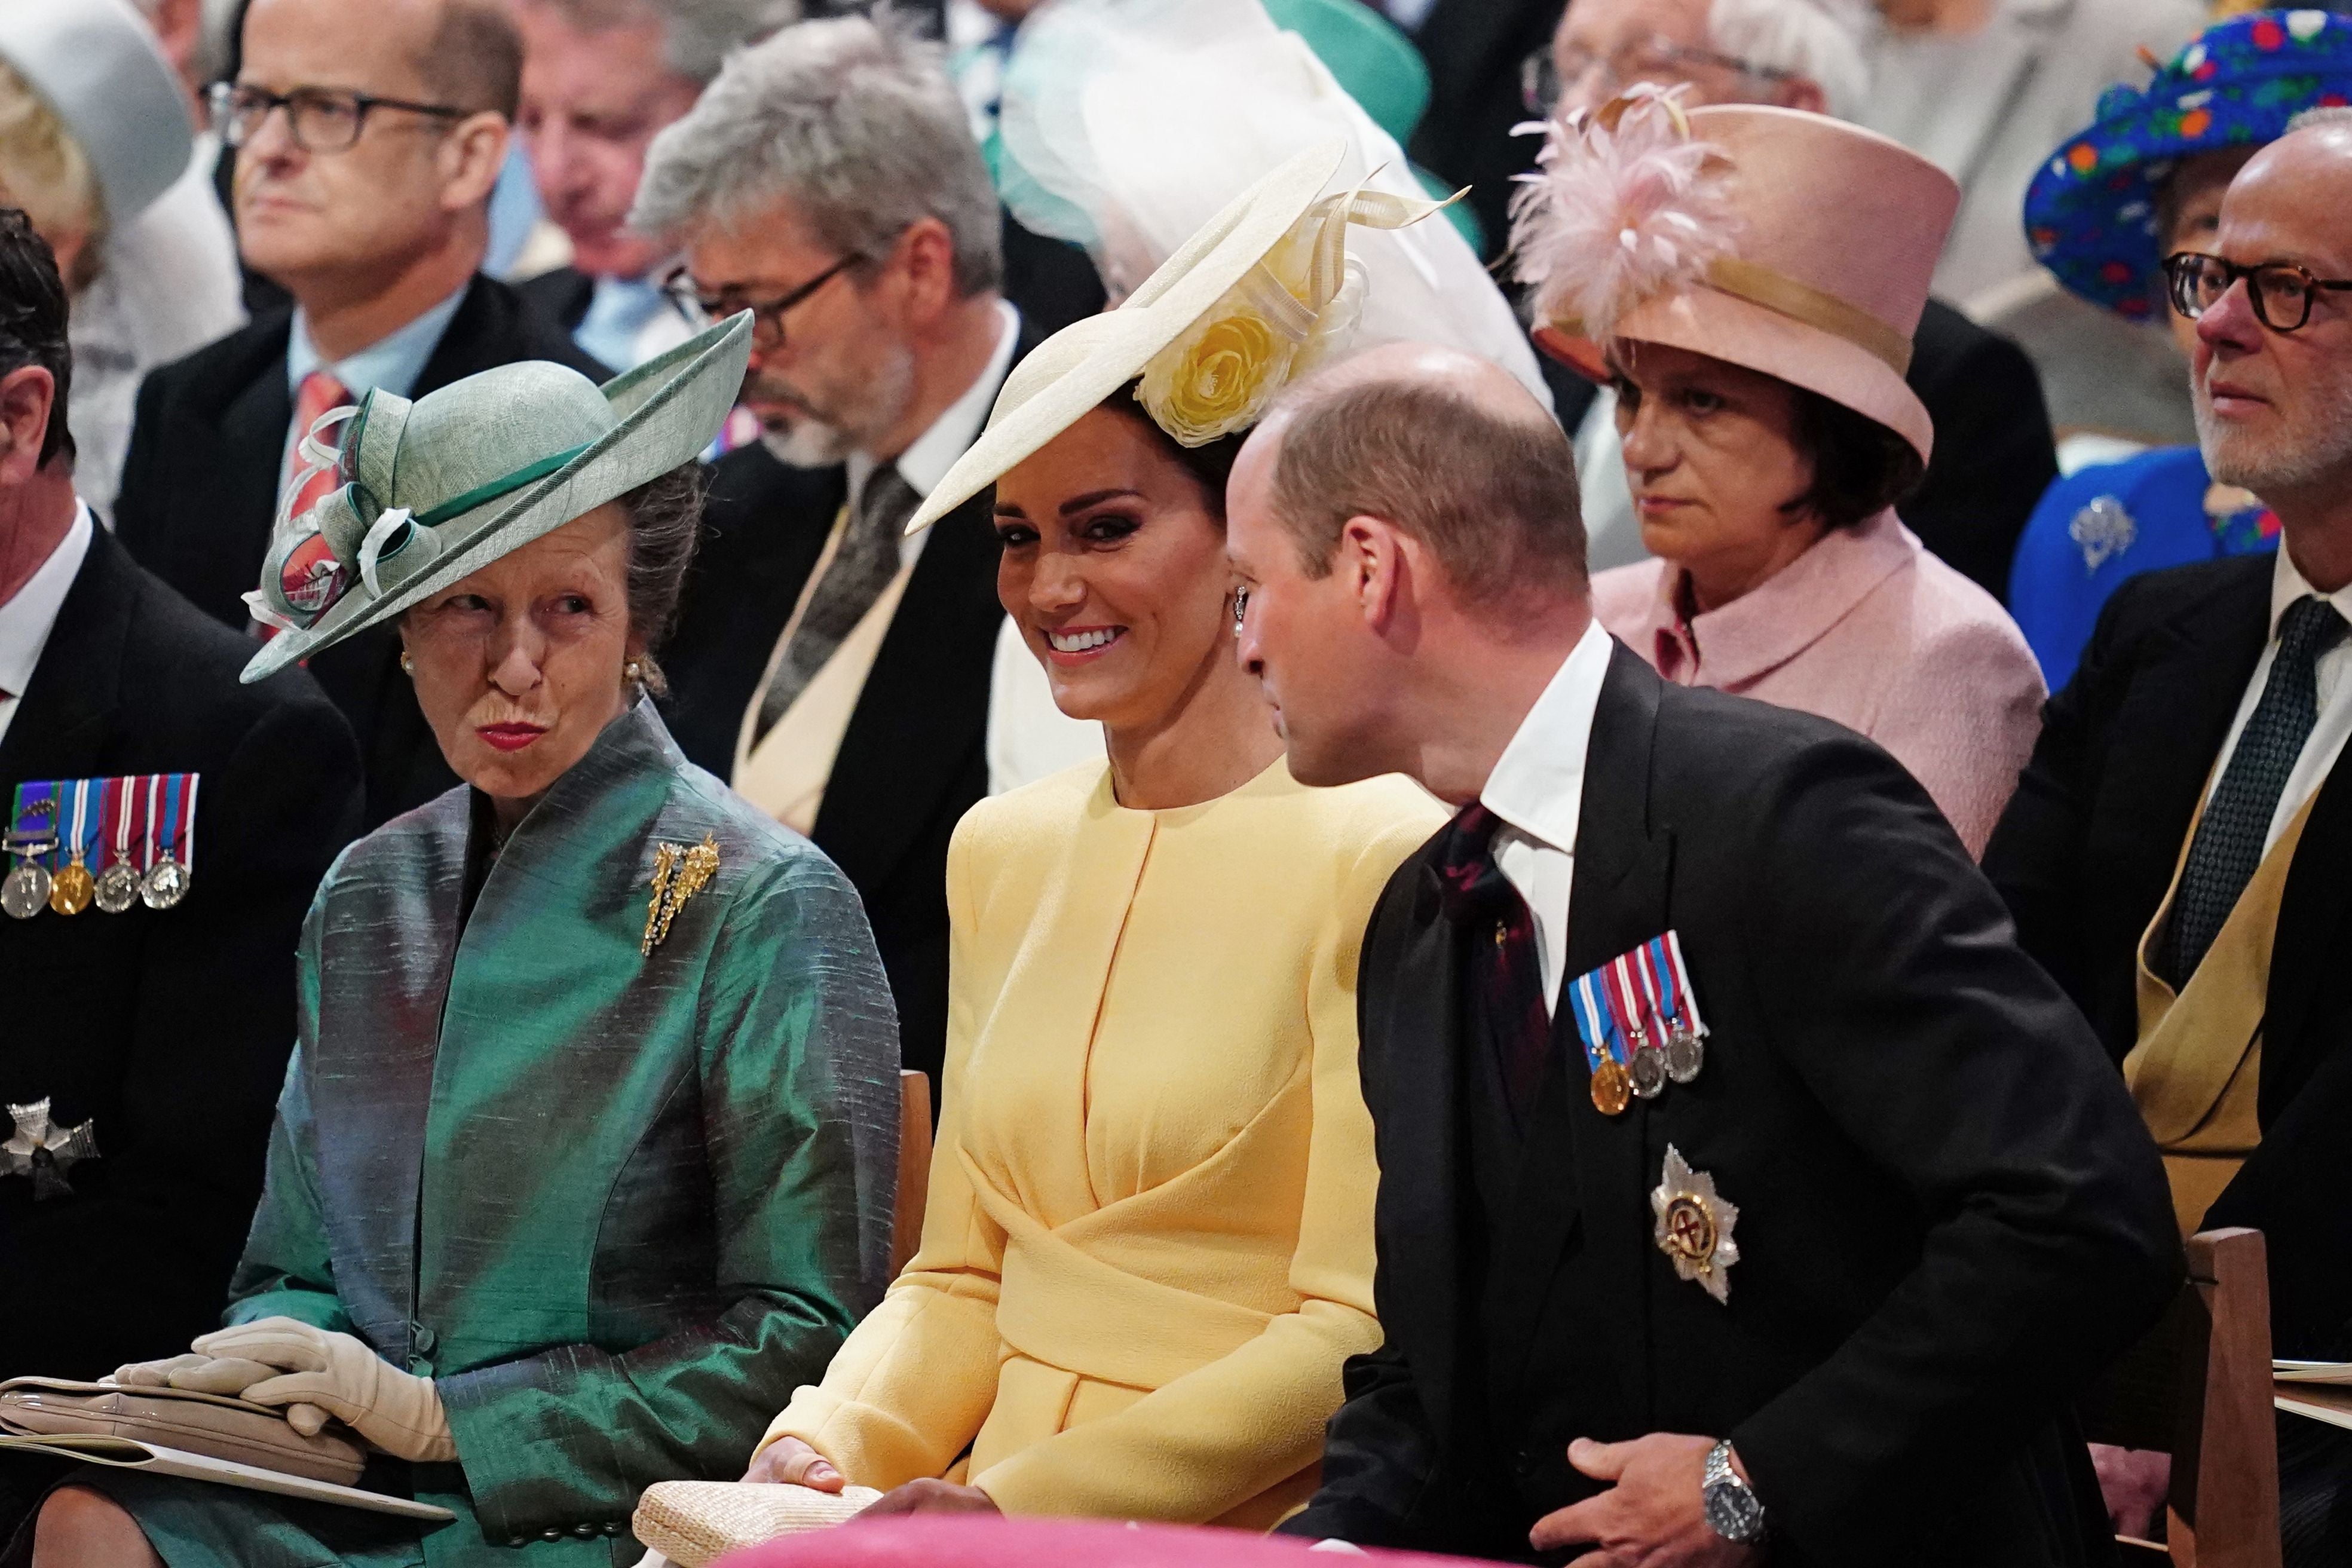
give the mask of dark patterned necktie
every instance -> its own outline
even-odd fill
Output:
[[[2281,619],[2278,649],[2258,703],[2200,819],[2181,877],[2169,927],[2166,974],[2178,988],[2193,975],[2264,857],[2264,841],[2289,777],[2316,722],[2316,662],[2348,629],[2341,615],[2326,599],[2306,595],[2292,604]]]
[[[1551,1045],[1551,1019],[1545,1002],[1533,916],[1524,898],[1501,870],[1493,854],[1493,840],[1503,824],[1492,812],[1474,801],[1450,823],[1440,859],[1441,897],[1446,914],[1465,930],[1472,973],[1514,1118],[1523,1124],[1539,1089]]]
[[[904,528],[921,499],[893,464],[885,464],[869,474],[838,547],[815,588],[762,700],[753,744],[765,737],[864,618],[900,570]]]

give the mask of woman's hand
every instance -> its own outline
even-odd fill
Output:
[[[801,1485],[821,1492],[838,1494],[844,1488],[845,1479],[839,1470],[807,1443],[788,1436],[779,1437],[756,1453],[743,1479],[748,1482]]]
[[[859,1521],[885,1517],[936,1513],[980,1513],[995,1514],[1001,1511],[988,1494],[978,1488],[956,1485],[941,1480],[926,1479],[908,1482],[887,1493],[857,1517]]]
[[[369,1344],[351,1334],[329,1331],[290,1318],[273,1317],[203,1335],[194,1342],[195,1352],[222,1363],[258,1362],[273,1374],[243,1389],[241,1397],[257,1404],[284,1407],[290,1426],[305,1436],[315,1436],[331,1417],[341,1420],[381,1450],[414,1461],[442,1462],[457,1459],[457,1452],[440,1397],[431,1380],[401,1372],[383,1360]]]

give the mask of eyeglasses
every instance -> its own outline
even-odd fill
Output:
[[[2266,263],[2246,267],[2210,254],[2184,251],[2167,257],[2162,264],[2172,305],[2180,315],[2193,321],[2215,307],[2241,278],[2249,281],[2249,301],[2257,319],[2268,329],[2284,334],[2306,325],[2315,296],[2322,290],[2352,290],[2352,280],[2320,279],[2302,267],[2290,263]]]
[[[661,284],[662,290],[690,324],[700,330],[747,309],[753,313],[753,346],[762,352],[773,353],[785,342],[784,316],[847,268],[869,259],[861,253],[850,253],[797,288],[766,301],[747,300],[740,289],[727,289],[710,296],[701,293],[684,267],[673,270]]]
[[[346,151],[357,142],[372,111],[388,110],[424,115],[446,121],[463,119],[471,111],[450,106],[421,103],[334,89],[301,87],[281,96],[258,87],[221,82],[212,85],[207,99],[213,125],[229,148],[242,148],[255,136],[273,110],[285,109],[290,138],[299,150],[315,153]]]
[[[1627,41],[1605,55],[1572,47],[1558,58],[1549,47],[1529,54],[1521,64],[1522,101],[1528,111],[1549,119],[1557,108],[1566,88],[1595,78],[1595,101],[1615,96],[1624,87],[1642,81],[1674,83],[1704,72],[1731,73],[1754,88],[1797,79],[1797,72],[1679,45],[1658,33]]]

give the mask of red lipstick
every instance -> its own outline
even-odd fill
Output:
[[[509,721],[478,727],[478,733],[486,743],[499,751],[509,752],[517,752],[530,745],[546,731],[546,727],[517,721]]]

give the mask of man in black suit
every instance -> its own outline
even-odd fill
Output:
[[[2021,346],[1931,298],[1916,330],[1906,380],[1931,415],[1936,443],[1926,474],[1899,508],[1903,521],[1937,557],[2004,602],[2016,543],[2040,497],[2057,475],[2053,434],[2037,371]],[[1867,67],[1849,25],[1811,0],[1751,0],[1738,12],[1738,31],[1718,37],[1710,8],[1670,0],[1578,0],[1560,18],[1547,58],[1560,98],[1547,107],[1593,107],[1636,80],[1683,89],[1686,104],[1753,103],[1852,117],[1867,85]],[[1623,564],[1644,556],[1622,479],[1587,470],[1587,516],[1596,567]],[[1620,464],[1613,433],[1614,402],[1570,372],[1554,370],[1555,405],[1587,463]],[[1536,142],[1520,143],[1530,163]]]
[[[1592,1545],[1584,1563],[1703,1564],[1799,1563],[2048,1565],[2093,1560],[2106,1536],[2065,1398],[2151,1322],[2177,1285],[2180,1265],[2154,1151],[2077,1012],[2013,942],[2005,913],[1923,791],[1875,745],[1817,718],[1664,681],[1591,623],[1570,451],[1539,407],[1491,365],[1404,344],[1373,352],[1288,395],[1244,449],[1230,487],[1230,543],[1247,599],[1239,652],[1276,703],[1297,778],[1329,784],[1401,768],[1464,811],[1395,875],[1370,921],[1359,974],[1361,1068],[1381,1174],[1375,1220],[1382,1350],[1349,1362],[1318,1492],[1292,1531],[1509,1559]]]
[[[906,1065],[937,1076],[944,1054],[947,979],[946,849],[957,820],[985,791],[992,658],[1003,614],[994,594],[998,547],[986,493],[911,541],[903,525],[978,433],[1026,336],[1018,312],[1002,300],[997,198],[935,47],[860,16],[792,26],[731,58],[695,109],[656,142],[634,221],[643,231],[677,237],[708,314],[752,308],[760,319],[742,401],[762,418],[765,439],[722,460],[713,479],[707,532],[667,652],[670,729],[687,753],[826,851],[858,888],[893,987]]]
[[[2352,723],[2352,458],[2342,411],[2352,394],[2352,306],[2345,294],[2314,289],[2299,324],[2292,291],[2254,307],[2226,265],[2209,264],[2186,301],[2198,314],[2191,385],[2206,464],[2218,481],[2252,489],[2281,519],[2282,550],[2130,579],[2109,600],[2076,675],[2048,704],[2043,731],[1983,861],[2029,949],[2086,1012],[2163,1147],[2183,1230],[2251,1225],[2267,1235],[2273,1354],[2304,1359],[2352,1360],[2352,773],[2340,760]],[[2341,113],[2273,143],[2242,169],[2226,195],[2212,248],[2231,264],[2285,261],[2326,279],[2352,276],[2352,126]],[[2280,1434],[2289,1563],[2340,1563],[2352,1554],[2352,1435],[2283,1415]]]
[[[238,152],[235,209],[244,258],[289,289],[296,304],[150,375],[142,389],[116,515],[119,538],[134,557],[208,614],[240,631],[252,626],[242,595],[258,583],[281,490],[300,467],[299,437],[320,416],[377,387],[414,397],[478,372],[519,360],[552,359],[602,380],[605,372],[503,285],[477,273],[488,242],[487,204],[505,153],[517,92],[520,47],[499,0],[383,0],[357,26],[347,0],[256,0],[248,14],[225,132]],[[354,639],[316,659],[311,669],[359,736],[367,778],[366,826],[422,803],[456,784],[397,668],[397,639],[388,631]]]
[[[47,251],[19,212],[0,211],[0,812],[12,834],[0,923],[0,1100],[8,1120],[0,1153],[0,1375],[100,1376],[128,1356],[163,1354],[215,1325],[261,1187],[265,1143],[295,1029],[295,941],[317,881],[358,824],[360,765],[347,726],[308,676],[297,671],[243,687],[237,675],[257,645],[214,624],[135,564],[76,500],[66,419],[69,377],[66,296]],[[142,827],[145,778],[184,774],[198,780],[192,832],[163,831],[152,851]],[[92,848],[77,877],[69,855],[37,849],[58,836],[57,816],[13,804],[66,789],[66,837],[79,800]],[[22,1461],[0,1460],[0,1536],[30,1480]],[[178,902],[150,874],[169,848],[191,876]],[[97,828],[123,797],[130,778],[134,830],[117,841]],[[120,844],[148,887],[119,882]]]

